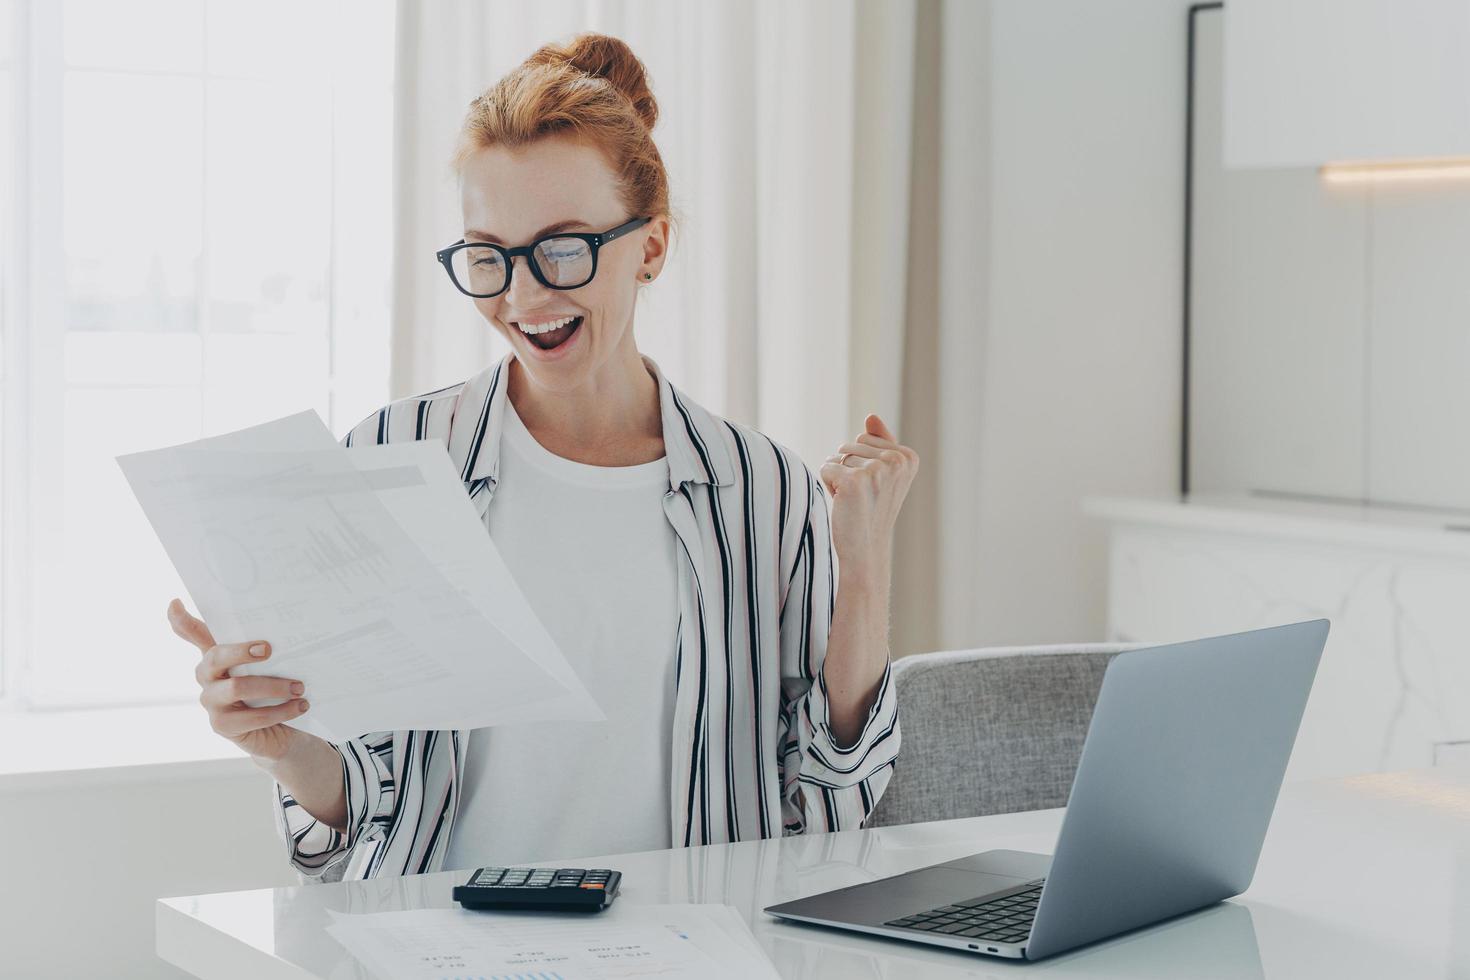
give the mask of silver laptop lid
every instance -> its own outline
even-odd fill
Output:
[[[1081,756],[1060,835],[1027,946],[1028,957],[1042,957],[1191,910],[1243,892],[1251,881],[1328,631],[1326,619],[1120,653],[1109,663]]]

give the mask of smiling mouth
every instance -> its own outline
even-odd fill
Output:
[[[582,325],[583,317],[578,316],[569,319],[553,329],[542,329],[544,324],[525,325],[513,321],[512,326],[521,332],[528,341],[542,350],[552,350],[569,340]]]

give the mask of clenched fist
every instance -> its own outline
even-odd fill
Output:
[[[865,417],[865,431],[852,442],[842,444],[820,468],[820,477],[833,497],[831,512],[831,534],[844,579],[854,573],[880,572],[886,577],[894,527],[903,502],[919,467],[919,457],[915,450],[900,443],[878,415],[870,414]]]

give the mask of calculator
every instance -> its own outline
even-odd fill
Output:
[[[476,870],[465,884],[453,887],[452,898],[467,909],[486,910],[599,911],[610,905],[616,896],[621,878],[621,872],[608,869],[487,867]]]

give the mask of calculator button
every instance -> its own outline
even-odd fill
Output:
[[[581,884],[579,887],[585,889],[605,889],[605,884],[599,883],[586,882]]]

